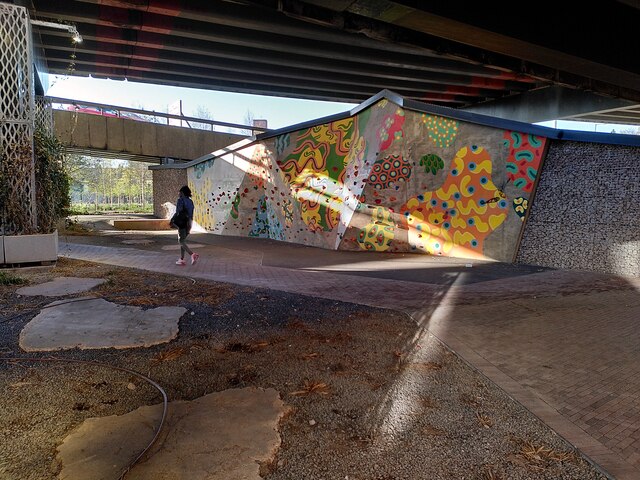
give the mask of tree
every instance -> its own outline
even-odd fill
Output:
[[[167,118],[163,116],[150,115],[134,114],[128,114],[125,112],[123,112],[123,116],[138,120],[144,121],[157,124],[167,124]],[[139,110],[151,111],[142,104],[136,101],[131,108]],[[161,113],[168,113],[168,105],[165,105],[164,107],[158,110],[154,110],[154,112]]]
[[[198,105],[193,114],[194,117],[202,119],[210,120],[214,120],[214,116],[209,110],[208,108],[202,105]],[[189,122],[191,128],[201,129],[215,131],[214,125],[207,123]]]
[[[83,203],[86,186],[85,182],[83,180],[83,173],[85,169],[91,168],[90,157],[88,157],[76,154],[65,154],[63,162],[64,168],[70,179],[70,189],[71,203]]]
[[[250,110],[247,110],[244,117],[243,122],[243,124],[249,126],[253,126],[253,121],[255,117],[254,113]],[[244,135],[248,135],[249,136],[253,135],[253,130],[252,130],[245,129],[240,132]]]
[[[640,135],[640,126],[636,126],[634,127],[630,127],[620,130],[620,132],[619,133],[631,135]]]
[[[80,171],[90,166],[90,157],[80,155],[76,154],[67,154],[64,158],[64,164],[65,170],[69,175],[74,176]]]

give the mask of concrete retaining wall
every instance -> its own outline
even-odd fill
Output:
[[[153,189],[153,201],[154,215],[159,218],[168,218],[174,213],[179,190],[182,186],[187,185],[187,170],[183,168],[176,168],[172,169],[156,169],[152,170]]]
[[[640,276],[640,147],[634,147],[565,141],[552,141],[542,171],[517,258],[518,263],[531,264],[572,269],[592,270],[623,275]]]

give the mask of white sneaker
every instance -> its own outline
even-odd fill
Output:
[[[194,252],[191,256],[191,264],[194,265],[195,265],[199,257],[199,254],[195,253]]]
[[[184,259],[178,259],[175,263],[177,264],[175,265],[179,265],[183,266],[187,264],[186,263]]]

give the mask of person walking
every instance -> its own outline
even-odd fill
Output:
[[[199,255],[191,250],[187,244],[186,240],[190,232],[192,226],[194,209],[194,205],[191,199],[192,194],[188,186],[182,186],[179,191],[179,196],[176,205],[176,213],[173,218],[172,221],[178,229],[178,239],[180,246],[180,258],[176,262],[177,265],[186,265],[185,259],[185,253],[189,253],[191,260],[191,264],[195,265],[198,260]]]

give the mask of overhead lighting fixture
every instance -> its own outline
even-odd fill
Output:
[[[83,40],[82,36],[79,33],[75,27],[73,27],[73,32],[71,29],[70,32],[72,35],[72,40],[76,43],[81,43]]]
[[[31,20],[31,24],[33,25],[51,28],[62,30],[65,30],[72,35],[73,42],[77,43],[81,43],[83,39],[74,25],[63,24],[59,23],[45,21],[35,20]]]

